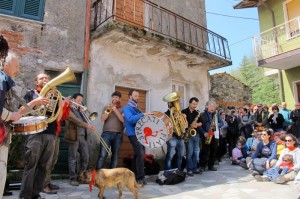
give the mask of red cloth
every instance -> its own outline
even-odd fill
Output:
[[[93,185],[94,187],[95,182],[95,178],[96,170],[93,170],[92,173],[92,178],[89,184],[90,193],[92,190]]]
[[[151,164],[152,164],[154,157],[152,154],[144,154],[144,159],[145,161],[150,163]]]
[[[209,131],[211,132],[208,132],[209,136],[214,136],[214,132],[213,131]]]
[[[291,151],[292,151],[296,149],[296,147],[292,146],[288,147],[287,148]]]
[[[291,168],[294,166],[293,163],[289,162],[283,162],[280,164],[280,168],[286,167]]]
[[[67,119],[69,117],[70,109],[69,105],[66,103],[65,103],[62,109],[62,116],[61,121],[63,121]],[[57,123],[56,133],[55,131],[56,135],[56,136],[60,136],[59,135],[61,131],[61,125],[60,121],[56,121]]]
[[[7,135],[8,134],[4,123],[0,117],[0,144],[6,139]]]

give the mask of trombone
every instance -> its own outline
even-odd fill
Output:
[[[70,103],[73,104],[74,108],[79,108],[81,109],[81,113],[88,124],[92,125],[94,127],[95,131],[93,131],[98,139],[99,139],[100,143],[104,148],[107,152],[110,158],[112,154],[111,151],[111,150],[107,145],[103,139],[100,135],[100,133],[97,129],[92,123],[92,120],[95,120],[97,118],[98,114],[97,112],[92,112],[87,109],[87,107],[77,103],[71,100],[70,99]],[[88,115],[86,113],[87,111]]]

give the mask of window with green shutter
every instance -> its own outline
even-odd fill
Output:
[[[0,0],[0,13],[14,16],[29,19],[40,21],[43,21],[44,11],[45,0]]]

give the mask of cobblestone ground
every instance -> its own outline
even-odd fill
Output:
[[[161,186],[155,183],[156,176],[151,176],[147,178],[148,184],[142,188],[138,190],[140,199],[156,198],[165,199],[196,199],[200,198],[211,199],[249,199],[247,198],[256,199],[296,199],[299,193],[292,182],[282,185],[275,184],[271,182],[256,182],[248,170],[245,170],[237,166],[230,165],[228,160],[220,163],[217,171],[207,171],[200,175],[196,175],[192,177],[188,177],[185,182],[175,185],[163,185]],[[98,190],[95,186],[91,193],[87,184],[80,184],[80,186],[76,187],[69,185],[68,180],[56,180],[52,182],[60,186],[57,194],[53,195],[40,194],[47,199],[80,199],[97,198]],[[105,192],[106,199],[117,198],[118,193],[116,188],[108,188]],[[132,194],[126,189],[124,189],[122,199],[129,199],[134,198]],[[19,191],[13,191],[13,196],[2,197],[5,199],[14,199],[18,198]]]

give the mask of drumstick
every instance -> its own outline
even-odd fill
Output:
[[[31,111],[26,113],[20,114],[23,116],[27,115],[34,112],[37,112],[37,110],[33,110]]]

